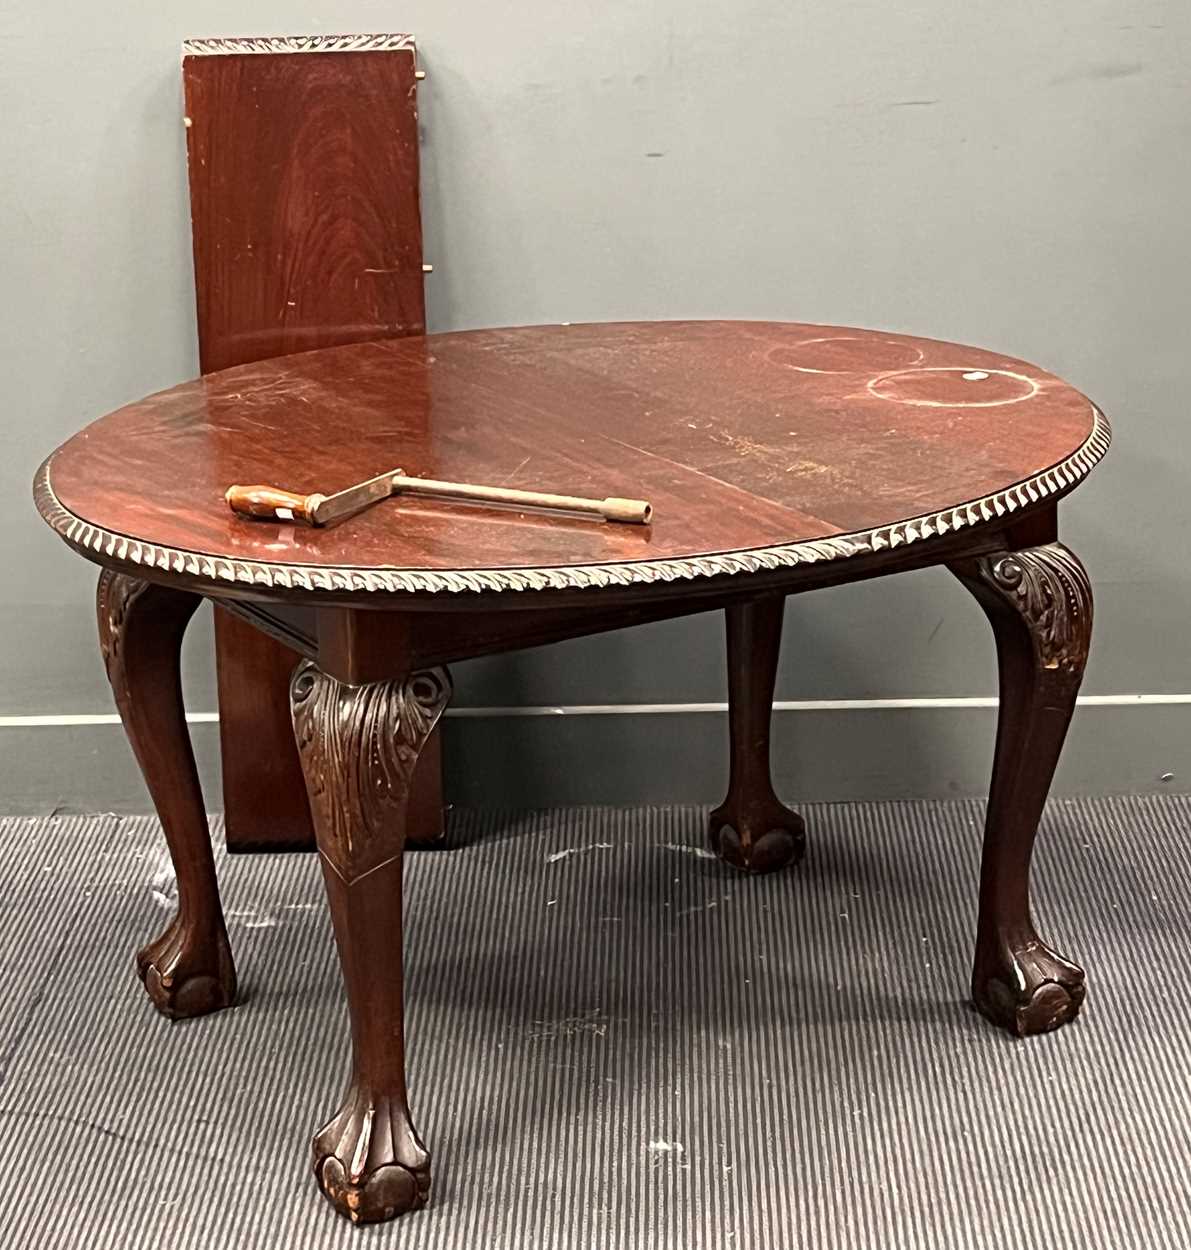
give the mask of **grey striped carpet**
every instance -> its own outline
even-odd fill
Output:
[[[4,1016],[0,1025],[0,1246],[45,1248],[410,1248],[854,1248],[1185,1247],[1191,1243],[1188,969],[1191,800],[1170,797],[1053,803],[1046,818],[1035,892],[1044,932],[1090,970],[1089,1004],[1079,1024],[1051,1036],[1014,1043],[965,1007],[981,808],[970,802],[810,807],[810,856],[799,869],[763,880],[740,878],[701,851],[704,813],[694,808],[456,814],[450,850],[411,855],[407,886],[410,1073],[414,1113],[436,1161],[430,1208],[386,1226],[355,1231],[324,1206],[308,1173],[308,1135],[336,1104],[348,1059],[345,1011],[314,857],[220,857],[220,870],[243,990],[241,1007],[203,1021],[172,1025],[154,1014],[133,975],[132,950],[167,919],[173,894],[158,828],[147,818],[0,820]]]

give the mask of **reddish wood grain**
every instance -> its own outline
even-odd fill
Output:
[[[200,359],[203,373],[296,351],[424,331],[424,314],[415,61],[413,48],[368,51],[187,54],[183,61]],[[215,612],[224,797],[228,846],[238,851],[273,846],[313,846],[313,834],[290,723],[287,682],[299,656],[217,607]],[[430,769],[431,794],[421,785],[417,820],[441,832],[441,800]]]
[[[313,849],[313,829],[287,707],[281,696],[288,691],[289,679],[300,658],[296,652],[216,605],[215,611],[217,676],[220,724],[221,768],[226,839],[230,850],[241,851]]]
[[[424,332],[424,314],[415,69],[413,49],[366,52],[187,56],[183,61],[201,364],[204,373],[242,363],[330,345]]]
[[[333,566],[451,569],[552,566],[679,558],[813,539],[896,522],[980,498],[1042,472],[1079,448],[1095,425],[1091,403],[1075,389],[1032,365],[979,349],[882,333],[789,324],[707,322],[548,327],[469,332],[349,346],[234,369],[162,393],[105,417],[66,444],[51,463],[51,485],[68,510],[98,525],[151,542],[238,559]],[[323,531],[231,515],[222,495],[231,482],[267,482],[306,492],[329,492],[397,464],[420,476],[651,499],[656,517],[649,529],[414,498],[394,500]]]
[[[695,557],[891,525],[1028,484],[1108,431],[1079,392],[1031,365],[976,349],[885,334],[810,326],[697,323],[517,329],[348,346],[231,370],[131,405],[90,426],[61,449],[35,487],[39,508],[66,540],[107,568],[100,581],[101,639],[122,715],[164,820],[182,891],[179,919],[141,962],[151,992],[164,1008],[191,1015],[230,999],[231,968],[214,942],[220,912],[177,688],[177,653],[193,590],[220,598],[233,574],[154,548],[149,583],[116,571],[143,542],[247,561],[365,568],[492,568]],[[315,1141],[316,1174],[326,1196],[353,1220],[384,1220],[426,1200],[430,1160],[410,1120],[405,1087],[401,961],[401,864],[418,758],[449,695],[446,672],[414,668],[419,657],[482,654],[695,610],[704,594],[728,606],[732,780],[726,803],[712,815],[713,845],[728,860],[757,871],[781,866],[802,849],[802,820],[777,800],[764,764],[784,594],[809,589],[823,576],[844,582],[918,564],[948,563],[985,609],[997,640],[1002,702],[982,864],[972,998],[984,1013],[1019,1035],[1054,1029],[1076,1017],[1085,996],[1083,971],[1046,945],[1034,926],[1028,886],[1035,833],[1087,661],[1092,619],[1091,583],[1078,558],[1056,541],[1055,501],[1079,476],[1055,476],[1045,496],[1019,490],[1015,513],[988,511],[923,541],[875,544],[820,565],[750,569],[705,583],[643,582],[633,603],[618,599],[622,586],[507,595],[423,592],[380,600],[367,585],[345,587],[342,602],[317,603],[304,568],[280,607],[237,602],[235,611],[311,656],[292,681],[294,723],[311,799],[351,1014],[353,1071],[348,1097]],[[397,462],[418,475],[521,483],[529,469],[552,489],[649,495],[659,509],[653,531],[402,499],[323,532],[240,520],[227,511],[221,492],[232,480],[271,480],[305,492],[338,487]],[[151,971],[176,949],[197,990],[175,1003],[156,994]],[[106,531],[99,546],[78,540],[79,516]]]

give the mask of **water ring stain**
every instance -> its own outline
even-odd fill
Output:
[[[871,375],[874,368],[883,371],[905,369],[921,362],[923,355],[921,349],[908,342],[891,339],[874,339],[867,336],[838,335],[821,337],[772,348],[766,355],[770,362],[799,372],[827,374],[863,373]]]
[[[961,408],[980,408],[1007,405],[1030,399],[1040,391],[1040,383],[1024,375],[1007,370],[980,370],[967,367],[931,367],[883,373],[873,378],[867,385],[868,391],[877,398],[911,406]]]

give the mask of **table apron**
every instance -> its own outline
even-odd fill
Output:
[[[792,595],[1030,545],[1054,533],[1053,506],[1048,517],[1025,518],[995,530],[992,526],[941,537],[926,543],[821,564],[658,586],[577,591],[465,596],[381,597],[364,603],[357,594],[342,604],[330,596],[295,604],[206,595],[339,679],[354,684],[391,679],[417,669],[711,611],[754,599]]]

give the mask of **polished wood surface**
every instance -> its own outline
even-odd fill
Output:
[[[349,346],[245,366],[174,388],[102,418],[66,444],[49,466],[50,487],[68,512],[103,528],[165,546],[241,560],[322,566],[430,569],[523,568],[687,558],[845,534],[978,499],[1039,473],[1079,448],[1093,431],[1094,409],[1077,390],[1033,366],[982,350],[883,333],[786,324],[705,322],[543,327],[461,333]],[[647,529],[424,499],[397,499],[323,531],[250,522],[230,514],[223,494],[234,481],[282,482],[295,491],[334,491],[395,464],[418,476],[517,484],[525,480],[566,493],[640,495],[654,503],[654,523]]]
[[[289,646],[215,604],[216,659],[224,825],[227,849],[238,852],[314,850],[314,833],[294,741],[288,703],[289,679],[301,656]]]
[[[1088,656],[1093,616],[1092,594],[1087,572],[1076,556],[1060,543],[1054,542],[998,556],[958,562],[951,567],[984,608],[996,638],[1000,686],[1000,711],[982,857],[976,951],[971,985],[974,1004],[988,1017],[1020,1037],[1051,1030],[1075,1018],[1086,996],[1083,970],[1050,948],[1039,936],[1031,912],[1029,887],[1031,859],[1038,825],[1073,712]]]
[[[425,331],[414,49],[408,48],[350,52],[205,53],[183,57],[183,69],[201,366],[204,374],[238,364],[337,344]]]
[[[726,800],[710,813],[708,830],[712,848],[721,859],[739,869],[761,873],[775,871],[801,858],[805,849],[805,821],[781,802],[772,785],[770,753],[770,731],[773,697],[779,659],[785,598],[779,595],[731,604],[725,611],[729,696],[729,782]]]
[[[768,769],[769,723],[786,594],[943,563],[972,591],[992,623],[1000,663],[1001,709],[984,844],[972,985],[973,1001],[992,1021],[1020,1036],[1069,1023],[1084,1003],[1084,973],[1044,943],[1030,909],[1030,864],[1038,824],[1087,659],[1092,615],[1091,584],[1079,560],[1057,541],[1057,504],[1108,447],[1107,423],[1078,391],[1029,365],[975,349],[873,332],[748,322],[549,327],[468,333],[337,348],[228,371],[132,405],[90,426],[53,456],[35,484],[38,507],[65,540],[101,565],[101,633],[121,712],[167,830],[176,867],[194,886],[161,950],[168,962],[178,948],[205,977],[194,1011],[219,1006],[231,996],[204,824],[177,692],[177,649],[195,590],[230,605],[238,620],[305,656],[291,684],[292,715],[349,1002],[354,1057],[347,1097],[314,1142],[317,1181],[336,1209],[358,1221],[387,1219],[427,1200],[431,1162],[410,1117],[405,1084],[400,875],[420,771],[433,762],[434,728],[450,692],[444,662],[722,606],[728,622],[731,770],[727,799],[710,817],[711,845],[731,865],[766,872],[798,859],[805,843],[804,822],[775,796]],[[346,485],[397,463],[414,473],[517,483],[524,472],[565,491],[635,490],[656,505],[649,530],[426,500],[396,499],[322,531],[234,517],[222,495],[234,480],[280,481],[306,491]],[[559,581],[509,576],[458,583],[449,571],[565,567]],[[770,558],[778,544],[820,544],[823,558],[792,563]],[[443,570],[408,594],[392,568]],[[584,580],[589,563],[625,574]],[[158,1008],[178,1009],[145,977]],[[147,582],[120,570],[143,566]]]
[[[198,335],[202,372],[314,348],[425,331],[415,51],[408,36],[338,42],[351,51],[330,51],[324,41],[204,41],[188,46],[183,59]],[[215,607],[215,624],[225,825],[229,850],[313,847],[314,840],[290,724],[288,682],[299,657],[281,643]],[[418,804],[419,821],[430,817],[428,837],[441,836],[441,786],[427,771],[431,793]]]
[[[423,1204],[430,1189],[430,1158],[411,1121],[405,1082],[402,962],[402,857],[410,789],[418,760],[450,696],[450,681],[445,669],[423,671],[389,683],[345,685],[307,661],[296,670],[290,687],[294,728],[307,786],[352,1023],[352,1075],[341,1109],[313,1139],[314,1169],[324,1192],[341,1213],[358,1222],[380,1221]]]
[[[163,827],[177,880],[178,902],[176,914],[160,935],[137,952],[136,968],[154,1005],[171,1020],[202,1015],[231,1005],[236,997],[237,979],[221,906],[201,787],[186,724],[180,677],[180,646],[188,623],[201,601],[198,596],[104,569],[97,587],[97,616],[101,651],[119,714]]]

